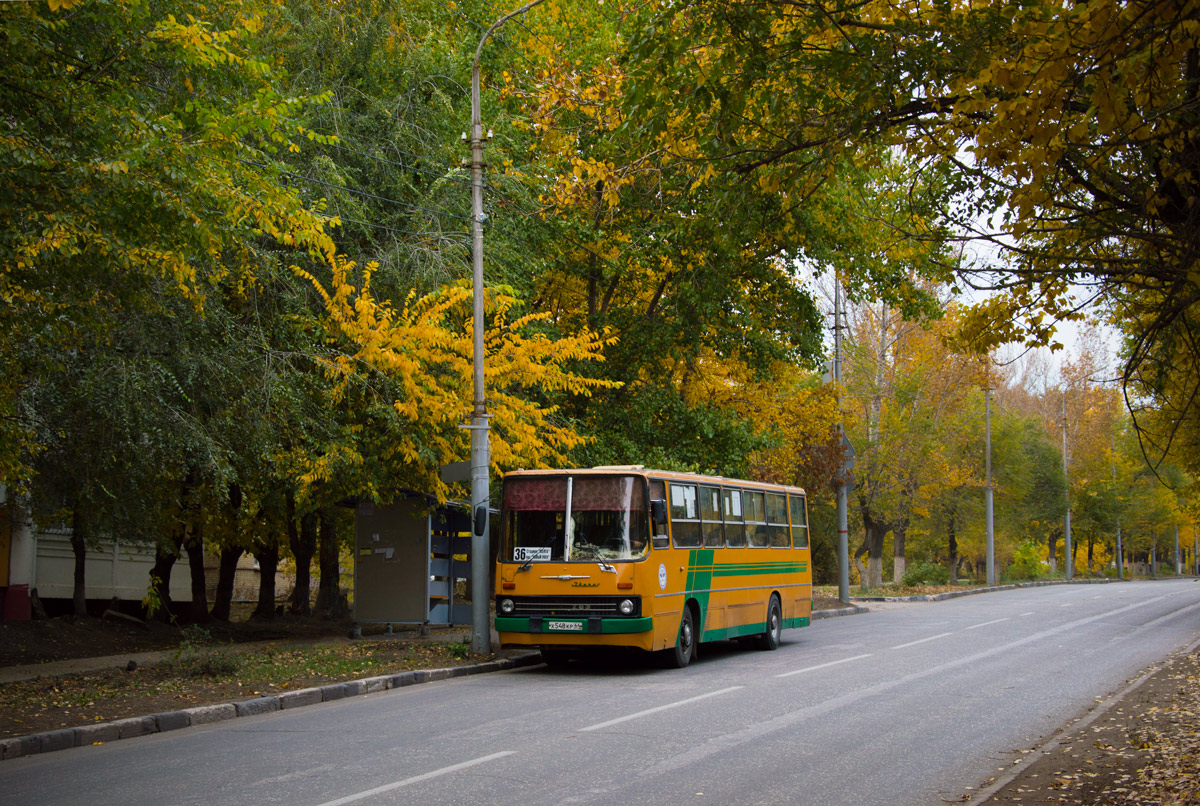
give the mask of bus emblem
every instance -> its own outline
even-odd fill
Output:
[[[571,587],[588,588],[598,587],[600,583],[591,583],[573,582]]]

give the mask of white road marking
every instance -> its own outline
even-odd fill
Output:
[[[1020,616],[1028,616],[1033,615],[1036,613],[1033,611],[1022,613],[1018,615]]]
[[[892,647],[892,649],[899,649],[908,647],[934,640],[951,635],[953,633],[947,632],[900,645]]]
[[[966,628],[967,629],[974,629],[1009,620],[1007,617],[998,619],[974,625]]]
[[[1178,593],[1158,596],[1104,613],[1085,617],[1023,637],[1003,645],[994,646],[978,653],[958,658],[905,676],[888,678],[876,684],[821,701],[814,705],[783,713],[773,718],[755,722],[747,728],[720,736],[718,741],[694,743],[689,749],[658,762],[638,773],[639,778],[653,777],[671,771],[690,768],[704,760],[719,754],[727,755],[744,744],[793,728],[809,720],[825,717],[847,706],[904,686],[912,682],[957,669],[1010,652],[1016,648],[1040,642],[1074,629],[1168,599]],[[1199,602],[1171,612],[1154,621],[1183,618],[1200,607]]]
[[[745,686],[735,686],[668,704],[656,707],[579,729],[584,732],[596,730],[659,712],[742,689]]]
[[[785,673],[774,675],[778,678],[782,678],[824,668],[860,659],[871,657],[873,653],[868,653],[825,663],[792,671]]]
[[[343,806],[376,795],[392,791],[413,784],[472,767],[493,760],[515,754],[516,751],[504,751],[471,760],[398,781],[331,801],[319,805],[322,806]]]

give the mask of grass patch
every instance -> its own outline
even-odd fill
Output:
[[[406,641],[387,638],[352,641],[329,641],[302,646],[283,646],[250,650],[231,644],[221,644],[198,632],[185,635],[175,653],[163,662],[130,670],[120,669],[0,684],[0,738],[205,705],[242,700],[308,687],[418,669],[442,668],[480,662],[489,658],[473,655],[466,642]]]

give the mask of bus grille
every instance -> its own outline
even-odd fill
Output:
[[[556,617],[579,617],[594,616],[626,618],[641,617],[640,597],[632,596],[570,596],[550,597],[528,596],[514,596],[510,597],[499,597],[499,601],[505,599],[511,599],[515,605],[513,611],[504,615],[519,617],[551,616]],[[629,614],[623,614],[618,610],[619,603],[627,599],[634,603],[634,610]]]

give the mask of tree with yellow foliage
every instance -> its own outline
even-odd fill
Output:
[[[858,307],[853,318],[845,384],[849,434],[858,454],[855,467],[856,495],[864,536],[854,558],[867,557],[867,566],[859,568],[864,585],[877,586],[882,582],[883,549],[886,536],[891,532],[894,550],[893,579],[898,583],[904,575],[906,563],[905,540],[913,521],[943,507],[949,544],[947,555],[952,574],[957,570],[957,530],[962,528],[961,517],[953,508],[961,489],[982,490],[980,451],[965,447],[980,442],[978,392],[986,382],[985,363],[975,354],[953,352],[946,343],[957,324],[958,311],[951,306],[945,318],[928,326],[906,321],[885,304]]]
[[[1200,292],[1200,161],[1200,2],[1196,0],[1088,0],[1069,4],[902,0],[735,3],[725,0],[645,3],[632,22],[628,109],[651,133],[687,135],[679,150],[691,152],[698,164],[744,180],[731,191],[746,199],[767,188],[798,202],[845,170],[845,165],[897,152],[924,170],[945,169],[941,224],[998,256],[945,266],[945,279],[992,291],[962,322],[963,333],[983,347],[1020,339],[1032,344],[1051,344],[1056,320],[1075,317],[1090,298],[1104,304],[1129,338],[1123,376],[1132,396],[1163,411],[1163,422],[1152,425],[1160,454],[1187,431],[1181,456],[1193,456],[1200,350],[1191,334]],[[897,224],[897,230],[923,241],[925,229]]]

